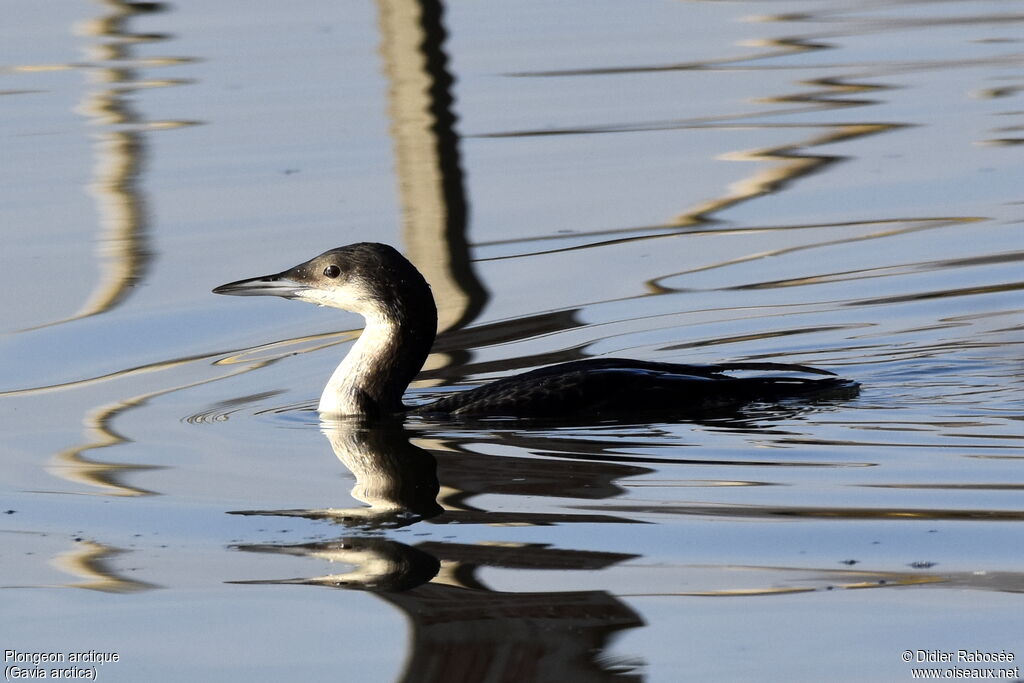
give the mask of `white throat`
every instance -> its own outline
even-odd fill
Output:
[[[332,374],[321,396],[318,407],[319,412],[330,416],[349,415],[358,415],[364,412],[366,396],[375,394],[379,389],[375,384],[385,380],[385,368],[391,356],[396,353],[399,330],[396,323],[381,316],[366,316],[366,325],[360,336]]]

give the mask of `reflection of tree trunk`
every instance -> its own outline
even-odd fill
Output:
[[[97,199],[103,233],[100,242],[100,253],[104,274],[88,301],[81,307],[75,317],[85,317],[109,310],[125,299],[148,269],[151,257],[147,244],[147,226],[142,194],[136,185],[143,159],[144,144],[139,133],[108,132],[103,134],[98,142],[99,158],[91,191]]]
[[[100,133],[97,145],[97,161],[90,189],[97,202],[102,233],[98,241],[102,275],[91,295],[71,319],[82,318],[105,312],[123,301],[148,269],[151,257],[147,244],[148,229],[143,195],[138,185],[145,156],[144,136],[140,132],[107,130]],[[127,97],[138,78],[137,70],[128,68],[99,67],[90,71],[91,80],[99,86],[88,91],[77,110],[95,123],[106,126],[139,124],[143,118],[131,108]],[[163,6],[156,3],[148,4],[141,8],[129,3],[104,2],[101,6],[110,13],[78,25],[78,31],[98,39],[87,48],[93,61],[130,65],[136,36],[128,29],[129,18],[141,12],[162,10]],[[162,36],[148,36],[148,40],[163,40]]]
[[[378,0],[379,23],[382,36],[381,49],[385,72],[389,80],[389,110],[404,223],[404,239],[407,253],[433,287],[439,310],[439,331],[462,327],[478,316],[486,297],[486,292],[472,270],[466,236],[467,209],[450,88],[453,80],[446,69],[447,59],[442,47],[446,34],[442,24],[442,4],[437,0],[402,1]]]
[[[184,120],[147,121],[131,107],[131,94],[138,88],[166,87],[182,84],[178,79],[140,80],[138,67],[169,66],[189,61],[185,58],[138,58],[132,50],[141,43],[168,40],[164,34],[132,33],[127,24],[138,14],[164,11],[166,5],[156,2],[123,2],[119,0],[98,0],[105,13],[77,24],[76,32],[94,39],[86,47],[89,80],[93,84],[75,110],[98,128],[103,127],[97,135],[96,158],[90,191],[96,200],[101,232],[96,241],[100,274],[99,281],[86,301],[69,317],[37,326],[44,327],[104,313],[122,303],[148,271],[152,257],[148,244],[148,229],[144,198],[139,181],[145,162],[145,135],[148,130],[176,128],[195,124]]]
[[[58,555],[51,561],[52,565],[61,571],[79,578],[78,582],[65,584],[66,586],[110,593],[127,593],[151,590],[160,586],[130,579],[121,576],[112,568],[110,560],[120,554],[128,551],[90,541],[83,541],[76,543],[72,550]]]

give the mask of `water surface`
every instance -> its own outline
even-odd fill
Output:
[[[946,2],[340,3],[36,3],[19,0],[7,7],[2,50],[4,275],[3,468],[3,647],[23,652],[117,651],[121,660],[98,669],[101,680],[911,680],[904,650],[1011,652],[1022,658],[1022,346],[1022,15],[1016,2]],[[364,239],[396,244],[424,271],[440,304],[440,338],[409,399],[418,400],[552,362],[609,355],[678,362],[767,359],[824,366],[863,383],[860,397],[810,405],[758,406],[726,420],[573,424],[449,424],[412,419],[402,428],[321,422],[314,410],[320,388],[361,327],[357,316],[278,300],[214,297],[209,289],[230,280],[281,270],[329,248]]]

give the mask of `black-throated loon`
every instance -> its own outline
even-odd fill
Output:
[[[742,362],[713,365],[688,365],[609,358],[580,360],[537,369],[417,406],[403,405],[402,395],[429,355],[436,334],[437,310],[429,285],[417,269],[393,247],[377,243],[358,243],[334,249],[277,274],[236,281],[214,288],[213,293],[235,295],[272,295],[338,308],[363,315],[366,323],[363,333],[333,373],[321,396],[318,409],[325,415],[378,417],[407,414],[447,417],[560,417],[590,415],[613,416],[654,411],[683,418],[718,409],[737,408],[756,401],[775,401],[795,397],[847,396],[855,394],[859,385],[824,370],[798,365]],[[815,378],[787,376],[732,377],[728,372],[752,370],[819,375]]]

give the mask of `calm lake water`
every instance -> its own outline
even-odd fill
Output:
[[[21,670],[79,666],[105,681],[752,681],[903,681],[929,665],[948,678],[980,666],[1017,678],[1024,653],[1024,306],[1024,13],[1018,1],[506,2],[114,2],[7,0],[0,36],[3,316],[0,647]],[[366,240],[394,243],[422,269],[439,300],[441,336],[409,399],[418,400],[552,362],[604,355],[689,363],[766,359],[823,366],[864,384],[859,398],[772,408],[704,422],[455,425],[410,419],[402,430],[321,423],[314,407],[323,384],[360,329],[358,316],[274,299],[235,299],[209,293],[219,283],[280,270],[335,246]],[[956,650],[1013,655],[1014,661],[957,662]],[[118,661],[69,663],[72,652],[116,653]],[[24,661],[34,653],[58,653],[63,665]]]

